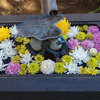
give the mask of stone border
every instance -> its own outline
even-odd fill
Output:
[[[0,75],[0,92],[32,92],[61,92],[65,91],[70,92],[90,92],[96,91],[100,92],[100,75],[95,76],[87,75],[41,75],[43,74],[39,75],[38,74],[36,75],[32,75],[20,76],[16,76]],[[70,14],[66,15],[63,15],[70,21],[79,23],[80,22],[86,22],[90,23],[91,22],[96,23],[94,22],[99,22],[99,26],[100,24],[100,14]],[[0,16],[0,23],[1,25],[12,24],[17,23],[17,24],[22,22],[28,18],[31,17],[33,17],[33,15],[16,15],[12,16]]]
[[[73,21],[100,21],[100,14],[98,13],[96,14],[71,14],[63,15],[68,19],[66,20]],[[27,19],[34,16],[40,16],[38,15],[7,15],[9,16],[0,15],[0,24],[4,23],[2,24],[7,23],[16,23],[14,22],[18,23],[22,22]]]

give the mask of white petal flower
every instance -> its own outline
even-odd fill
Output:
[[[16,25],[13,26],[9,28],[11,29],[9,29],[12,36],[13,35],[18,35],[18,31],[16,27]]]
[[[11,48],[7,48],[6,50],[5,48],[5,53],[7,57],[14,57],[12,56],[16,55],[16,53],[15,49]]]
[[[69,31],[66,35],[69,37],[67,38],[72,38],[76,36],[77,35],[79,31],[77,27],[73,26],[74,27],[70,27]]]
[[[4,49],[0,50],[0,59],[5,60],[8,58],[6,54],[5,55],[5,51],[3,50]]]
[[[47,60],[45,60],[41,62],[40,67],[40,71],[44,74],[52,74],[54,71],[55,66],[55,62],[49,59]]]
[[[31,62],[33,57],[32,58],[31,53],[27,52],[29,53],[25,53],[25,55],[20,55],[22,58],[20,60],[21,63],[28,64]]]
[[[66,68],[68,70],[67,74],[77,74],[78,72],[78,67],[76,63],[71,61],[71,62],[68,66],[67,62],[66,65],[63,67]]]
[[[5,70],[5,66],[6,66],[3,62],[1,58],[0,60],[0,71],[4,71]]]
[[[5,60],[9,57],[11,57],[15,55],[16,53],[17,52],[13,49],[14,43],[12,40],[7,39],[7,40],[1,42],[0,45],[0,49],[1,49],[0,53],[2,57],[3,60]]]
[[[66,61],[66,65],[64,65],[62,66],[66,69],[68,69],[68,63]]]
[[[88,61],[90,57],[87,49],[86,52],[82,47],[78,47],[78,49],[76,46],[75,50],[72,50],[72,53],[68,53],[70,54],[72,59],[77,63],[80,65],[83,63],[81,62],[87,63],[87,61]]]
[[[98,66],[100,69],[100,63],[99,61]]]
[[[6,40],[1,42],[0,45],[0,49],[4,49],[13,48],[11,47],[15,46],[13,41],[8,39]]]

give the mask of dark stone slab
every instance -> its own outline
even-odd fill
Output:
[[[20,92],[18,91],[25,92],[59,92],[57,91],[62,92],[88,92],[93,91],[91,92],[95,91],[100,92],[100,74],[99,76],[83,75],[42,75],[42,74],[40,75],[36,74],[38,75],[34,75],[18,76],[14,76],[0,75],[0,91],[3,92]]]
[[[96,14],[71,14],[63,15],[68,19],[66,20],[73,21],[100,21],[100,14],[98,13]],[[34,16],[40,16],[38,15],[7,15],[9,16],[0,15],[0,24],[9,23],[16,23],[14,22],[18,23],[22,22],[27,19]]]

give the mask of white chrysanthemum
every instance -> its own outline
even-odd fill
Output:
[[[31,53],[27,52],[29,53],[25,53],[25,55],[20,55],[22,58],[20,60],[21,63],[28,64],[29,66],[29,64],[32,60],[33,56],[32,58]]]
[[[16,27],[16,25],[13,26],[9,28],[11,29],[9,29],[12,36],[13,35],[18,35],[18,31]]]
[[[4,49],[0,50],[0,59],[5,60],[8,58],[6,54],[5,55],[5,51],[3,50]]]
[[[66,70],[67,74],[77,74],[78,72],[78,67],[76,63],[71,61],[70,65],[69,63],[69,66],[67,62],[65,66],[64,64],[64,68],[65,68],[69,71],[67,72]]]
[[[4,71],[6,66],[3,62],[1,58],[0,60],[0,71]]]
[[[88,61],[90,57],[87,49],[86,51],[81,47],[79,45],[78,49],[76,46],[75,50],[72,50],[72,53],[68,53],[72,56],[71,57],[75,62],[76,63],[80,64],[81,66],[82,62],[87,63],[87,61]]]
[[[16,55],[16,53],[15,49],[11,48],[7,48],[6,50],[5,48],[5,53],[7,57],[14,57],[12,56]]]
[[[6,40],[1,42],[0,45],[0,49],[4,49],[13,48],[11,47],[15,46],[13,41],[8,39]]]
[[[67,38],[72,38],[76,36],[77,35],[79,31],[77,27],[74,26],[69,28],[69,31],[66,35],[69,37]]]
[[[99,61],[98,67],[100,68],[100,63]]]
[[[11,57],[17,54],[16,53],[15,49],[13,49],[14,43],[12,40],[11,40],[7,39],[7,40],[1,42],[0,45],[0,50],[1,48],[0,54],[2,54],[2,59],[5,60],[9,57]]]
[[[0,59],[4,59],[3,58],[5,54],[4,55],[4,50],[0,50]]]
[[[45,60],[41,62],[40,67],[40,71],[44,74],[52,74],[54,71],[55,66],[55,62],[49,59],[47,60]]]

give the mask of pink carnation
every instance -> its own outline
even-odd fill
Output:
[[[97,43],[96,45],[95,43],[95,47],[98,51],[99,53],[100,51],[100,43]]]
[[[79,45],[79,43],[77,39],[72,39],[74,38],[68,40],[68,45],[70,49],[75,49],[75,47]]]
[[[79,44],[85,49],[88,49],[93,48],[95,44],[94,43],[93,41],[89,40],[85,40]]]
[[[5,70],[6,74],[17,74],[19,70],[20,65],[18,64],[20,63],[14,63],[10,62],[6,68],[6,72]]]
[[[93,34],[98,32],[99,30],[100,29],[96,26],[89,26],[88,31],[88,32]]]
[[[100,32],[99,32],[95,34],[93,34],[92,39],[95,43],[100,43]]]

